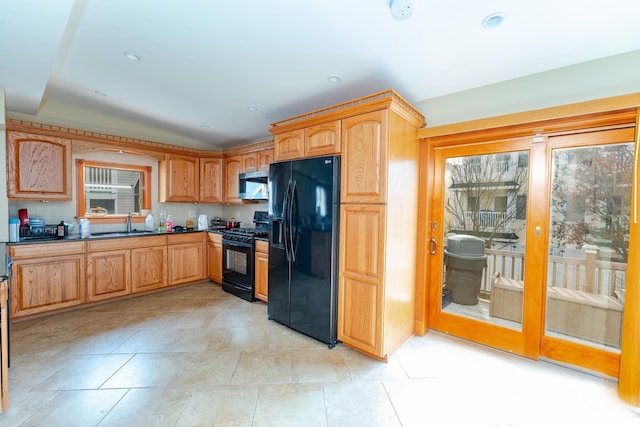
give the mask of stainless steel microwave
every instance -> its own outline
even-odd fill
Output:
[[[268,200],[268,172],[264,171],[258,171],[254,172],[251,172],[239,174],[239,198],[243,200]]]

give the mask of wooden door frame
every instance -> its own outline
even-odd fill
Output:
[[[431,243],[430,219],[433,215],[431,204],[433,181],[435,174],[433,149],[444,146],[478,144],[488,140],[495,141],[510,137],[530,137],[537,140],[551,134],[573,133],[577,131],[600,129],[627,124],[635,126],[636,164],[640,145],[638,128],[640,121],[640,92],[620,96],[520,113],[447,125],[424,128],[418,131],[421,147],[420,195],[419,206],[419,256],[422,262],[418,262],[416,300],[416,333],[423,335],[434,325],[430,324],[429,285],[429,277],[434,264],[429,256]],[[624,320],[619,374],[614,376],[619,379],[619,396],[631,405],[640,406],[640,345],[637,341],[640,327],[640,286],[635,286],[627,294]],[[640,227],[635,223],[631,223],[629,252],[640,252]],[[627,273],[630,281],[640,284],[640,265],[629,265]],[[636,169],[633,184],[640,187],[640,177]],[[634,198],[631,214],[636,215],[638,201]]]

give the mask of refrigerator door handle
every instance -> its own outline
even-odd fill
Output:
[[[298,229],[297,225],[298,221],[297,190],[297,183],[294,179],[290,198],[289,215],[289,233],[291,253],[291,261],[295,261],[296,255],[295,241],[297,241]]]
[[[282,226],[283,230],[282,237],[284,241],[284,248],[288,263],[291,261],[291,252],[290,248],[288,244],[289,242],[290,224],[289,211],[290,199],[291,183],[289,179],[283,200],[283,217]]]

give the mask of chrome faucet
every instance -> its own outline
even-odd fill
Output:
[[[126,218],[126,232],[129,233],[132,231],[131,214],[131,212],[130,211]]]

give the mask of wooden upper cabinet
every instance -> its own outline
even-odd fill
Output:
[[[166,154],[164,160],[159,162],[159,202],[194,202],[198,201],[199,193],[199,179],[200,175],[199,162],[199,158],[184,155],[174,154]]]
[[[242,172],[253,172],[257,171],[258,167],[257,163],[258,159],[257,153],[253,152],[254,153],[243,154],[242,157],[242,162],[243,166],[242,168]]]
[[[223,203],[223,185],[224,181],[223,174],[223,158],[199,158],[200,176],[200,180],[199,201],[207,203]]]
[[[263,150],[256,153],[258,158],[257,163],[258,170],[264,171],[268,171],[270,164],[274,162],[274,149],[266,149],[268,150]]]
[[[8,179],[7,194],[10,199],[58,200],[72,200],[71,165],[71,143],[70,139],[13,131],[9,131],[7,145],[7,167]]]
[[[274,160],[274,149],[268,149],[242,155],[243,168],[242,172],[269,171],[269,166]]]
[[[341,203],[384,203],[386,199],[386,181],[388,138],[388,110],[380,110],[351,117],[342,120],[342,154]]]
[[[304,136],[304,140],[305,156],[309,157],[316,156],[339,154],[341,149],[341,133],[340,135],[341,123],[340,119],[332,122],[309,127],[305,129]]]
[[[300,129],[291,132],[275,135],[274,142],[274,160],[277,161],[300,158],[305,156],[304,149],[304,129]]]
[[[224,159],[224,171],[225,181],[224,201],[227,203],[241,203],[239,196],[239,185],[238,176],[243,170],[243,155],[237,155],[239,156],[228,157]]]

